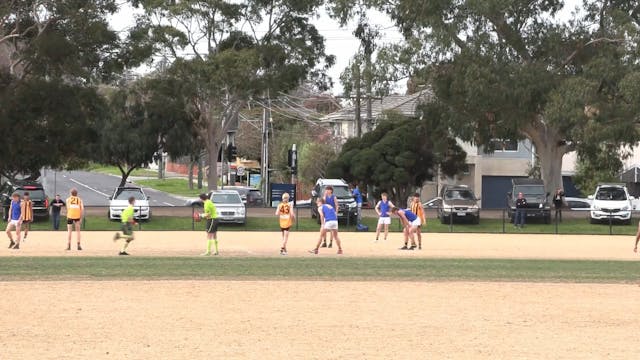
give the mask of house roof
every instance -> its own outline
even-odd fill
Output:
[[[372,100],[372,117],[375,119],[381,117],[385,111],[396,111],[405,116],[414,118],[419,117],[418,110],[418,106],[433,99],[434,95],[431,89],[427,88],[411,95],[390,95],[382,98],[382,100]],[[321,118],[321,122],[355,121],[355,106],[351,105]],[[360,111],[362,120],[367,118],[366,105],[363,100]]]

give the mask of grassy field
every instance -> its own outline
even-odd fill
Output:
[[[483,219],[479,225],[465,224],[454,224],[452,228],[434,220],[429,220],[427,226],[423,228],[423,232],[432,233],[444,233],[452,231],[459,233],[503,233],[503,221],[499,219]],[[154,216],[151,221],[141,223],[138,230],[181,230],[192,230],[194,225],[191,218],[191,209],[186,207],[181,217],[173,216]],[[605,224],[589,224],[585,219],[570,219],[558,224],[558,234],[600,234],[605,235],[609,234],[609,226]],[[248,217],[246,225],[221,225],[224,230],[237,231],[279,231],[279,225],[274,217]],[[505,233],[555,234],[556,228],[554,224],[529,224],[523,229],[515,228],[507,222],[504,227]],[[113,230],[118,228],[118,222],[109,221],[106,216],[87,216],[83,228],[88,231],[103,230]],[[318,226],[316,220],[308,218],[305,210],[301,210],[297,225],[292,228],[296,231],[318,231]],[[632,225],[613,225],[612,234],[619,235],[634,235],[637,228]],[[40,221],[32,224],[32,230],[48,230],[52,227],[49,222]],[[364,218],[363,223],[368,225],[370,234],[374,232],[378,220],[374,218]],[[400,231],[398,219],[394,219],[389,231],[395,232]],[[355,227],[341,224],[341,231],[355,231]],[[201,230],[203,223],[195,223],[195,230]]]
[[[125,279],[211,279],[320,280],[337,280],[341,281],[358,280],[372,281],[387,280],[426,281],[502,281],[600,283],[632,283],[640,280],[640,268],[636,262],[622,261],[503,260],[497,259],[412,259],[377,258],[214,258],[184,257],[169,258],[165,257],[155,258],[133,257],[129,258],[57,257],[8,257],[2,259],[3,265],[0,269],[0,281],[22,280]]]
[[[207,190],[197,189],[189,189],[188,184],[188,180],[183,178],[169,178],[167,179],[154,179],[136,180],[135,183],[141,186],[156,189],[156,190],[180,196],[189,197],[197,197],[201,193]]]
[[[115,166],[110,166],[98,164],[93,164],[84,170],[95,172],[112,175],[121,176],[120,170]],[[131,174],[131,176],[151,177],[159,175],[157,171],[146,169],[135,169]]]

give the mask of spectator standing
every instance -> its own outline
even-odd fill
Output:
[[[52,201],[51,206],[51,212],[53,225],[53,229],[55,230],[59,230],[61,213],[62,207],[64,207],[66,203],[62,200],[60,195],[56,193],[55,199]]]
[[[528,204],[522,192],[520,192],[516,201],[516,206],[514,224],[515,227],[521,228],[525,225],[526,213],[526,209]]]
[[[558,188],[555,193],[553,197],[553,202],[556,212],[559,221],[562,221],[562,209],[564,202],[564,193],[561,188]]]
[[[357,224],[361,224],[361,215],[363,200],[362,195],[357,184],[356,184],[352,190],[352,194],[355,199],[357,206]]]

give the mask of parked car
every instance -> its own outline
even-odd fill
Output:
[[[631,221],[632,202],[634,198],[630,196],[626,187],[624,184],[599,184],[594,194],[589,196],[592,201],[590,212],[590,221],[592,224],[611,220],[618,221],[628,225]]]
[[[238,192],[244,204],[248,207],[259,207],[264,205],[264,199],[261,191],[258,189],[250,187],[238,186],[225,186],[224,189],[227,190],[234,190]]]
[[[446,224],[453,220],[463,220],[472,222],[474,224],[478,224],[480,219],[480,209],[477,202],[478,200],[475,196],[473,190],[466,186],[462,185],[447,185],[442,188],[440,198],[440,205],[438,208],[438,213],[441,223]]]
[[[113,195],[109,197],[109,211],[108,216],[110,220],[120,220],[122,211],[124,210],[129,206],[128,199],[133,196],[136,199],[134,205],[134,219],[139,220],[150,220],[152,213],[149,202],[149,198],[140,187],[136,187],[129,186],[125,187],[117,187],[114,191]]]
[[[231,223],[246,224],[246,208],[239,194],[236,190],[228,190],[216,190],[209,193],[209,197],[216,207],[219,222],[224,223]],[[199,198],[190,200],[187,202],[187,206],[202,208],[204,203]]]
[[[591,206],[592,200],[585,198],[565,197],[564,200],[567,208],[571,209],[572,210],[582,211],[586,211],[590,210]]]
[[[13,193],[17,193],[22,197],[25,192],[29,192],[29,196],[33,204],[33,210],[34,220],[42,219],[45,220],[49,218],[49,200],[41,183],[33,181],[19,181],[14,183],[10,182],[5,183],[1,191],[1,201],[3,209],[3,217],[4,221],[7,221],[9,209],[11,202],[11,197]]]
[[[318,179],[314,188],[312,191],[311,206],[311,217],[316,218],[320,221],[317,208],[315,205],[316,199],[320,196],[324,196],[324,193],[327,186],[332,186],[334,194],[338,200],[339,209],[336,209],[339,221],[348,221],[353,224],[357,222],[358,211],[356,202],[350,191],[347,183],[341,179]]]
[[[513,221],[516,208],[515,204],[519,193],[523,193],[528,205],[526,213],[526,218],[536,218],[541,219],[547,224],[551,223],[551,208],[548,199],[550,194],[545,192],[544,182],[540,179],[522,178],[512,179],[512,187],[511,191],[507,193],[507,209],[509,218]]]

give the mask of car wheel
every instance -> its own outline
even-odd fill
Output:
[[[546,224],[550,224],[551,222],[551,217],[550,215],[546,215],[544,218],[544,223]]]
[[[631,219],[627,219],[629,220],[624,220],[623,223],[625,225],[631,225]]]
[[[440,220],[441,224],[446,224],[444,225],[448,224],[448,223],[447,219],[448,220],[446,216],[442,215],[441,217],[440,215]]]
[[[598,224],[598,221],[597,220],[593,218],[589,218],[590,225],[591,224]]]
[[[472,222],[474,223],[472,224],[479,224],[480,220],[480,216],[479,215],[475,217],[474,217]]]

